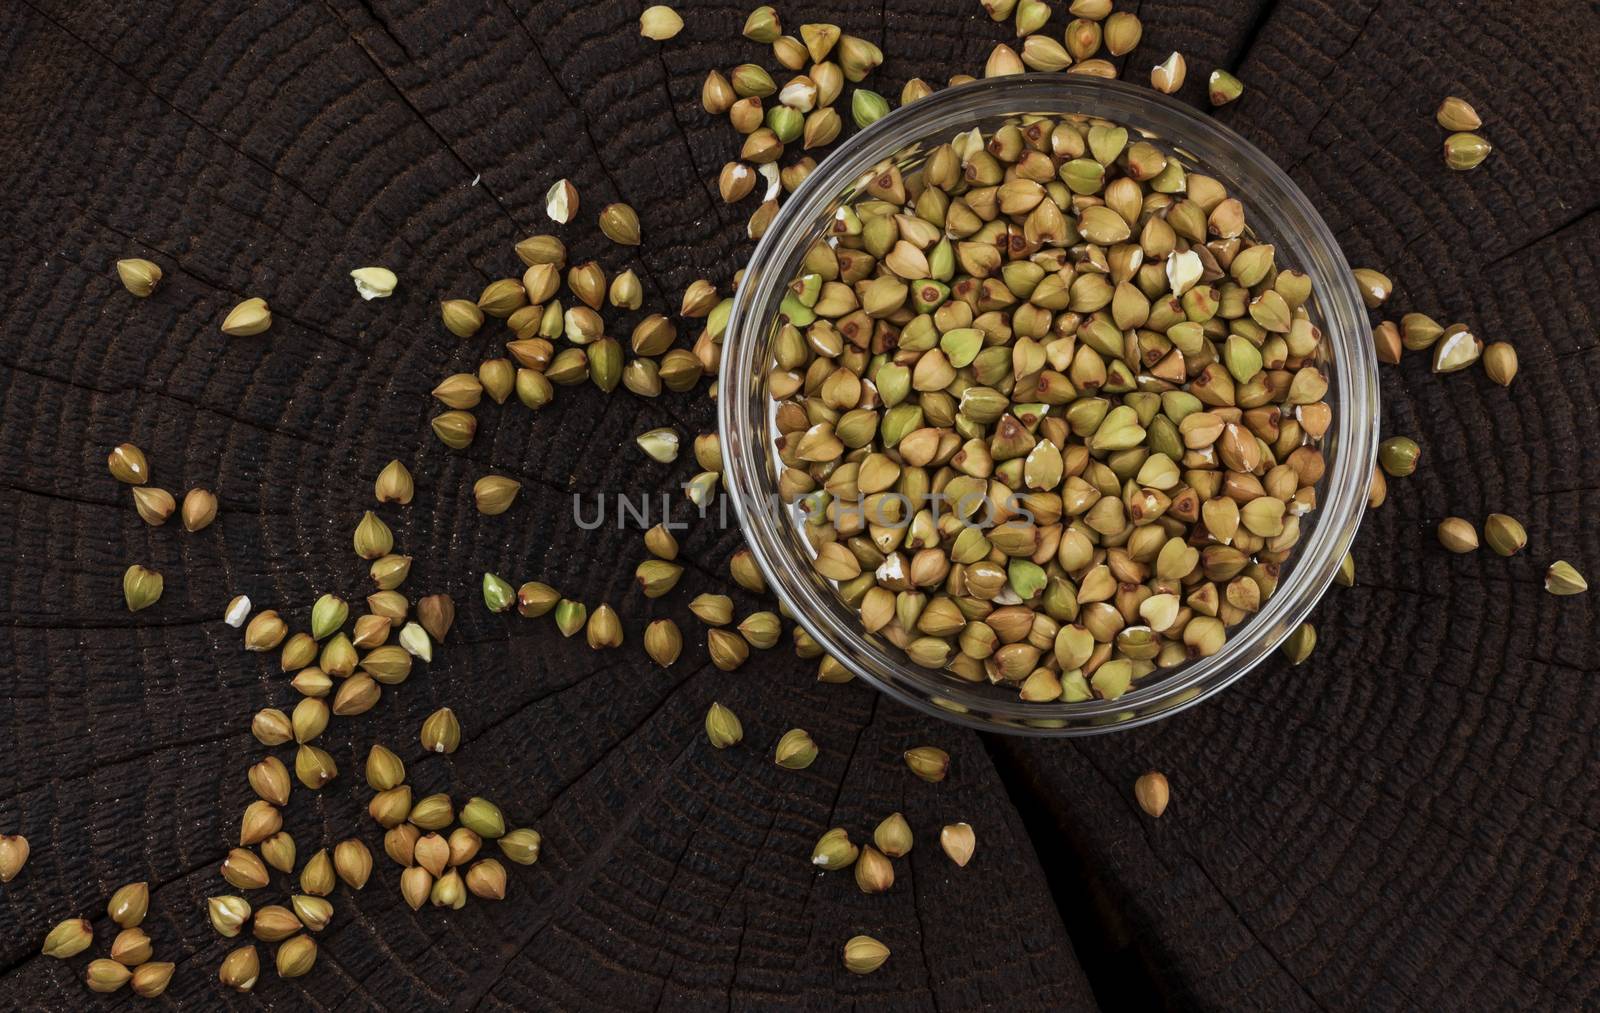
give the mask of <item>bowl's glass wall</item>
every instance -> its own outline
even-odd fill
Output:
[[[1349,546],[1364,508],[1377,442],[1377,383],[1367,319],[1345,260],[1327,226],[1292,181],[1254,147],[1210,119],[1164,96],[1117,82],[1057,75],[1027,75],[972,83],[917,101],[851,138],[819,166],[780,210],[746,270],[724,341],[719,407],[726,484],[751,549],[776,594],[826,651],[878,688],[916,707],[976,727],[1027,734],[1087,734],[1144,723],[1191,704],[1231,683],[1255,665],[1301,622],[1329,584]],[[1333,423],[1321,445],[1328,464],[1316,509],[1302,519],[1302,542],[1283,570],[1277,591],[1251,619],[1231,630],[1223,651],[1167,672],[1153,672],[1117,701],[1027,704],[1011,688],[973,684],[911,664],[894,645],[862,631],[857,616],[810,567],[812,552],[789,510],[778,500],[771,399],[765,384],[778,305],[806,250],[878,162],[892,157],[909,173],[931,148],[976,125],[987,133],[1013,116],[1088,114],[1116,121],[1180,157],[1187,169],[1213,175],[1244,201],[1252,234],[1277,246],[1277,263],[1305,271],[1313,281],[1312,317],[1325,331]]]

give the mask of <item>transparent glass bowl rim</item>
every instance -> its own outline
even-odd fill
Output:
[[[844,142],[807,177],[775,216],[745,270],[723,342],[718,403],[725,486],[752,554],[779,600],[821,647],[859,678],[916,709],[981,730],[1040,736],[1075,736],[1132,728],[1176,713],[1226,687],[1262,661],[1305,618],[1332,581],[1356,533],[1365,505],[1378,442],[1378,374],[1365,309],[1337,241],[1306,195],[1266,155],[1228,128],[1165,95],[1117,81],[1065,75],[1030,74],[983,80],[945,90],[896,110]],[[816,237],[838,198],[875,164],[915,144],[940,143],[972,123],[1028,113],[1096,115],[1151,134],[1236,186],[1251,219],[1288,255],[1282,259],[1311,276],[1331,361],[1334,421],[1322,445],[1333,450],[1311,530],[1297,548],[1275,593],[1252,619],[1232,631],[1222,650],[1109,701],[1033,703],[984,695],[946,673],[919,668],[870,643],[830,588],[819,586],[807,560],[794,550],[789,520],[774,505],[766,375],[771,322],[804,249]]]

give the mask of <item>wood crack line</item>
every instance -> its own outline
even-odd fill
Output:
[[[838,803],[859,749],[860,742],[867,729],[872,725],[875,719],[879,702],[882,698],[882,694],[872,690],[871,703],[867,717],[858,729],[847,754],[844,769],[836,786],[825,825],[833,828]],[[808,882],[806,897],[800,915],[802,921],[809,909],[809,904],[814,892],[815,884],[825,876],[816,873]]]
[[[163,888],[211,867],[220,866],[223,859],[212,857],[204,861],[182,870],[157,883],[149,884],[149,892],[152,897],[156,896]],[[0,967],[0,978],[4,978],[43,956],[42,952],[32,951],[25,954],[20,958]],[[109,915],[100,915],[95,922],[110,923]]]
[[[245,730],[235,729],[216,735],[200,736],[188,740],[159,742],[137,752],[123,755],[111,755],[95,754],[91,757],[92,766],[87,770],[57,771],[50,778],[18,786],[16,790],[0,798],[0,807],[48,784],[56,787],[94,776],[104,768],[132,763],[171,750],[180,750],[212,745],[248,735]]]
[[[487,971],[465,984],[455,1006],[475,1011],[513,962],[519,958],[554,917],[565,909],[606,863],[626,832],[637,822],[646,805],[658,795],[661,787],[675,772],[695,742],[694,735],[686,735],[680,748],[671,761],[661,766],[657,773],[626,807],[596,847],[592,848],[567,879],[554,892],[538,917],[530,919],[514,950]],[[614,749],[655,717],[688,681],[687,677],[674,686],[643,719],[617,739],[591,768],[563,788],[563,793],[590,773],[599,770],[602,762]]]
[[[730,903],[745,886],[745,880],[756,860],[767,857],[766,850],[781,807],[775,805],[770,807],[770,817],[760,845],[752,851],[740,872],[737,883],[730,895],[729,899]],[[728,987],[728,1008],[731,1013],[734,1008],[734,995],[738,986],[739,964],[743,949],[744,937],[748,927],[748,906],[741,905],[741,925],[731,969]]]
[[[83,216],[88,223],[155,252],[171,261],[187,276],[216,291],[236,300],[246,300],[247,294],[199,272],[181,258],[147,240],[127,233],[97,216],[91,210],[67,199],[66,204]],[[315,335],[339,345],[364,358],[370,355],[370,350],[350,337],[333,333],[294,315],[280,307],[273,310],[274,319],[281,318]],[[71,261],[82,270],[88,270],[76,261]]]
[[[670,895],[680,873],[684,871],[682,860],[698,836],[699,832],[703,826],[705,817],[713,808],[710,804],[701,809],[701,815],[684,836],[683,844],[672,865],[673,871],[672,875],[653,908],[649,922],[651,929],[655,930],[667,897]],[[675,958],[670,960],[661,977],[661,986],[653,1006],[654,1011],[660,1011],[676,967]]]
[[[1580,227],[1586,222],[1600,213],[1600,203],[1579,212],[1565,221],[1546,231],[1523,242],[1513,249],[1494,258],[1487,266],[1494,267],[1514,258],[1536,246],[1556,237],[1569,230]]]
[[[726,228],[729,224],[723,213],[722,201],[712,198],[710,178],[698,164],[693,145],[677,113],[676,104],[671,91],[672,75],[666,63],[664,47],[656,46],[656,55],[663,77],[663,90],[666,96],[668,110],[677,133],[683,143],[690,166],[700,182],[709,207],[721,226]]]
[[[230,413],[212,405],[179,396],[167,390],[136,384],[131,388],[144,395],[174,401],[197,413],[208,413],[272,437],[284,437],[309,443],[331,452],[339,449],[335,444],[320,439],[310,433],[279,429]],[[24,366],[18,363],[0,360],[1,367],[48,382],[58,383],[70,388],[110,398],[126,396],[127,391],[102,389],[68,378],[54,376]]]
[[[932,1004],[935,1013],[940,1013],[939,991],[933,965],[927,951],[927,932],[922,910],[922,898],[918,889],[919,881],[914,872],[912,863],[907,863],[907,872],[911,874],[912,884],[912,910],[918,926],[918,948],[927,981],[928,997]]]
[[[622,200],[626,195],[616,178],[602,158],[599,145],[590,128],[587,117],[574,99],[566,90],[542,50],[535,35],[511,7],[508,0],[500,0],[502,6],[528,40],[530,49],[550,80],[555,90],[562,98],[572,113],[593,155],[595,164],[610,183],[614,195]],[[667,289],[659,280],[650,268],[648,261],[635,251],[630,258],[630,263],[638,263],[640,268],[656,290],[657,297],[669,306],[671,301],[666,298]]]
[[[115,59],[59,21],[48,12],[38,7],[33,0],[23,0],[26,4],[52,26],[120,72],[154,98],[225,147],[254,164],[288,186],[346,229],[353,228],[352,224],[341,219],[329,208],[318,201],[295,180],[277,171],[274,167],[235,145],[222,135],[187,111],[153,89],[146,80],[134,74]]]
[[[1277,0],[1267,0],[1258,7],[1250,23],[1246,27],[1234,49],[1223,63],[1231,73],[1237,74],[1239,69],[1252,51],[1259,40],[1260,34],[1278,7]]]
[[[1216,882],[1200,858],[1184,847],[1184,853],[1192,865],[1212,888],[1216,896],[1233,915],[1237,924],[1255,942],[1257,946],[1301,992],[1318,1010],[1328,1009],[1283,961],[1276,952],[1254,929],[1240,911],[1231,897]]]
[[[392,78],[374,53],[356,34],[352,27],[328,0],[322,0],[322,6],[344,29],[348,38],[365,56],[384,81],[391,87],[398,98],[434,136],[441,146],[468,172],[473,173],[476,184],[495,204],[507,221],[521,233],[526,229],[487,184],[482,181],[482,173],[473,167],[419,108],[415,105],[402,87]],[[409,59],[410,53],[381,20],[374,18],[374,23]]]
[[[1326,84],[1328,79],[1340,71],[1343,61],[1361,40],[1369,24],[1381,5],[1375,1],[1374,5],[1368,10],[1350,41],[1339,54],[1332,58],[1328,72],[1323,78],[1321,83]],[[1311,155],[1321,153],[1322,149],[1313,149],[1311,145],[1316,131],[1332,112],[1336,108],[1342,107],[1340,102],[1334,102],[1326,106],[1305,133],[1306,152],[1285,170],[1292,175]]]

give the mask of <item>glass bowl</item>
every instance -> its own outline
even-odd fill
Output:
[[[1032,74],[979,81],[937,93],[892,113],[847,140],[810,174],[777,213],[746,268],[725,334],[720,373],[719,414],[725,483],[750,548],[774,593],[823,649],[860,678],[904,703],[951,721],[988,731],[1051,736],[1085,735],[1132,727],[1175,713],[1228,686],[1262,661],[1307,615],[1331,582],[1355,534],[1365,506],[1377,446],[1378,384],[1367,316],[1345,259],[1327,225],[1292,180],[1253,145],[1205,115],[1154,91],[1090,77]],[[856,614],[809,565],[813,552],[799,529],[795,511],[778,499],[772,399],[765,386],[778,306],[807,249],[880,162],[893,158],[908,175],[931,148],[976,125],[987,133],[1012,116],[1085,114],[1113,120],[1181,158],[1187,168],[1213,175],[1244,201],[1252,235],[1277,246],[1279,262],[1305,272],[1313,280],[1312,317],[1324,330],[1332,424],[1321,444],[1327,463],[1316,509],[1302,519],[1302,539],[1282,571],[1276,591],[1249,620],[1233,628],[1219,653],[1147,676],[1117,700],[1037,703],[1020,701],[1014,688],[972,683],[912,664],[897,647],[863,630]]]

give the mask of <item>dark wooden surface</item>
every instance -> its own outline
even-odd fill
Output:
[[[1136,80],[1172,48],[1185,52],[1194,103],[1212,66],[1235,68],[1247,95],[1216,115],[1278,158],[1317,203],[1352,259],[1395,277],[1394,315],[1414,308],[1517,345],[1523,373],[1508,391],[1473,372],[1435,378],[1419,355],[1383,372],[1384,430],[1418,438],[1424,465],[1361,530],[1356,586],[1320,607],[1318,653],[1301,669],[1270,663],[1219,699],[1145,730],[1070,744],[983,738],[904,711],[862,686],[820,686],[783,645],[729,675],[712,669],[684,604],[694,592],[723,588],[737,535],[702,524],[686,537],[685,593],[652,603],[630,588],[638,533],[578,531],[568,496],[681,481],[692,465],[643,465],[630,437],[651,426],[713,427],[709,399],[564,389],[550,411],[485,407],[470,451],[449,453],[427,433],[432,383],[485,357],[496,339],[453,340],[437,324],[435,302],[514,271],[513,241],[545,229],[543,189],[568,175],[583,194],[580,221],[559,230],[577,257],[640,271],[648,308],[671,307],[695,276],[726,282],[748,252],[745,206],[723,207],[713,180],[738,138],[697,104],[704,70],[767,56],[738,35],[743,5],[683,6],[685,33],[663,45],[638,38],[635,5],[479,0],[120,3],[17,0],[0,21],[0,707],[0,828],[32,839],[33,861],[0,895],[0,1006],[84,1007],[83,964],[36,955],[48,926],[81,912],[109,945],[104,899],[123,881],[148,879],[157,956],[179,964],[166,1004],[284,1008],[834,1008],[1557,1008],[1598,1003],[1600,642],[1594,598],[1553,599],[1539,585],[1550,559],[1600,567],[1597,348],[1600,14],[1583,4],[1143,0],[1144,42],[1125,62]],[[326,738],[344,773],[320,796],[297,788],[287,820],[304,853],[357,833],[378,849],[358,761],[373,740],[398,748],[418,789],[487,795],[546,836],[544,858],[513,873],[507,901],[409,913],[385,857],[361,894],[340,886],[315,972],[289,983],[268,972],[251,1000],[221,991],[204,903],[249,794],[244,768],[264,752],[246,730],[254,708],[293,700],[274,659],[244,654],[219,612],[240,591],[302,623],[316,593],[359,591],[366,578],[348,543],[379,467],[392,456],[411,462],[420,484],[413,506],[382,511],[416,564],[407,590],[454,593],[462,617],[433,664]],[[869,83],[893,98],[906,78],[978,71],[991,44],[1010,35],[968,2],[830,3],[781,10],[787,24],[828,20],[882,44],[889,60]],[[548,582],[628,616],[626,648],[599,655],[541,623],[485,614],[474,587],[481,570]],[[919,840],[889,895],[863,897],[845,875],[814,876],[805,859],[816,835],[838,823],[860,835],[895,808],[908,814]],[[106,448],[128,439],[148,450],[158,486],[216,488],[223,516],[202,534],[144,527],[103,467]],[[1446,556],[1431,535],[1439,517],[1499,510],[1525,518],[1531,545],[1519,558]],[[1431,108],[1449,92],[1475,102],[1497,151],[1477,173],[1447,173]],[[414,735],[423,715],[447,702],[461,715],[467,744],[451,758],[423,758]],[[646,245],[630,260],[593,229],[594,213],[615,198],[639,208]],[[649,666],[638,646],[645,616],[678,617],[690,644],[673,670]],[[132,617],[120,605],[121,569],[136,560],[166,573],[161,605]],[[524,478],[522,499],[501,518],[474,512],[470,481],[492,469]],[[225,340],[216,323],[245,294],[267,297],[276,321],[265,338]],[[835,951],[856,931],[883,938],[894,957],[867,979],[843,973]],[[926,741],[953,752],[951,779],[935,787],[908,777],[898,751]],[[822,758],[802,774],[769,763],[774,739],[797,724],[814,733]],[[123,256],[147,256],[167,272],[156,298],[128,298],[111,268]],[[744,718],[744,747],[710,750],[699,719],[714,697]],[[394,266],[403,281],[394,300],[361,303],[346,272],[369,262]],[[935,848],[936,827],[959,818],[977,827],[977,859],[956,871]],[[1136,810],[1130,785],[1151,766],[1171,778],[1174,802],[1158,823]]]

